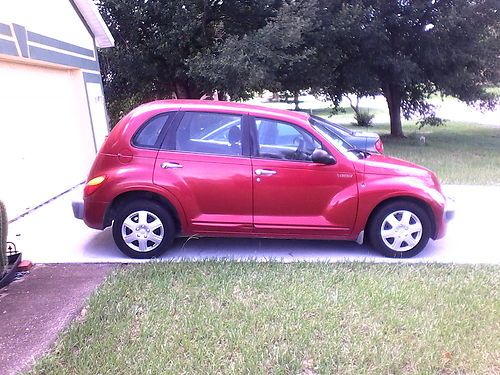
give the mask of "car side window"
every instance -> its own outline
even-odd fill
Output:
[[[258,136],[258,153],[257,157],[263,158],[289,160],[306,161],[311,161],[312,154],[316,148],[321,148],[321,143],[314,137],[302,128],[289,123],[282,122],[277,120],[261,118],[255,118]]]
[[[158,139],[162,130],[168,119],[171,114],[169,113],[163,113],[152,118],[145,122],[139,129],[132,139],[132,143],[134,146],[146,148],[156,148],[157,146]]]
[[[242,132],[241,128],[242,120],[242,116],[222,113],[194,112],[186,112],[183,117],[177,129],[175,136],[175,150],[180,151],[235,156],[242,156]]]

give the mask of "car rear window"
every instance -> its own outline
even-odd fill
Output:
[[[159,144],[160,142],[159,137],[164,126],[168,120],[172,113],[163,113],[150,119],[144,123],[133,137],[132,144],[137,147],[148,148],[159,148]]]
[[[325,125],[333,127],[334,129],[335,130],[344,135],[354,135],[354,132],[351,130],[338,124],[331,122],[323,118],[318,116],[313,115],[310,117],[310,121],[314,126],[314,121],[320,122]]]

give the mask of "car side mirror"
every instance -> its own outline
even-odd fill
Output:
[[[315,149],[311,156],[312,161],[315,163],[319,163],[329,165],[335,164],[336,163],[336,159],[334,157],[324,150],[318,148],[316,149]]]

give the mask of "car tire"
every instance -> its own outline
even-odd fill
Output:
[[[378,209],[370,221],[368,231],[368,237],[369,241],[374,248],[384,256],[392,258],[409,258],[414,256],[421,252],[427,244],[430,237],[431,229],[431,220],[425,209],[415,203],[407,201],[396,201],[385,205]]]
[[[129,202],[119,209],[113,221],[112,231],[114,240],[119,249],[127,256],[138,259],[147,259],[157,257],[163,254],[172,243],[175,236],[175,225],[171,215],[166,208],[156,202],[144,200]]]

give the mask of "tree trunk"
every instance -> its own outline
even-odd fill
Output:
[[[178,99],[200,99],[203,94],[198,88],[194,86],[189,84],[190,83],[182,80],[178,80],[176,81],[175,82],[175,92]]]
[[[227,101],[228,99],[228,98],[227,94],[223,91],[218,91],[218,100],[221,101]]]
[[[390,118],[390,122],[391,136],[401,138],[405,137],[402,129],[401,116],[401,90],[398,85],[390,84],[386,84],[383,88],[383,93],[386,99],[388,106]]]
[[[189,94],[187,86],[184,82],[176,81],[175,84],[175,92],[177,99],[187,99],[189,98]]]
[[[294,99],[295,109],[293,110],[297,111],[300,110],[299,105],[299,94],[300,93],[296,92],[294,94]]]

